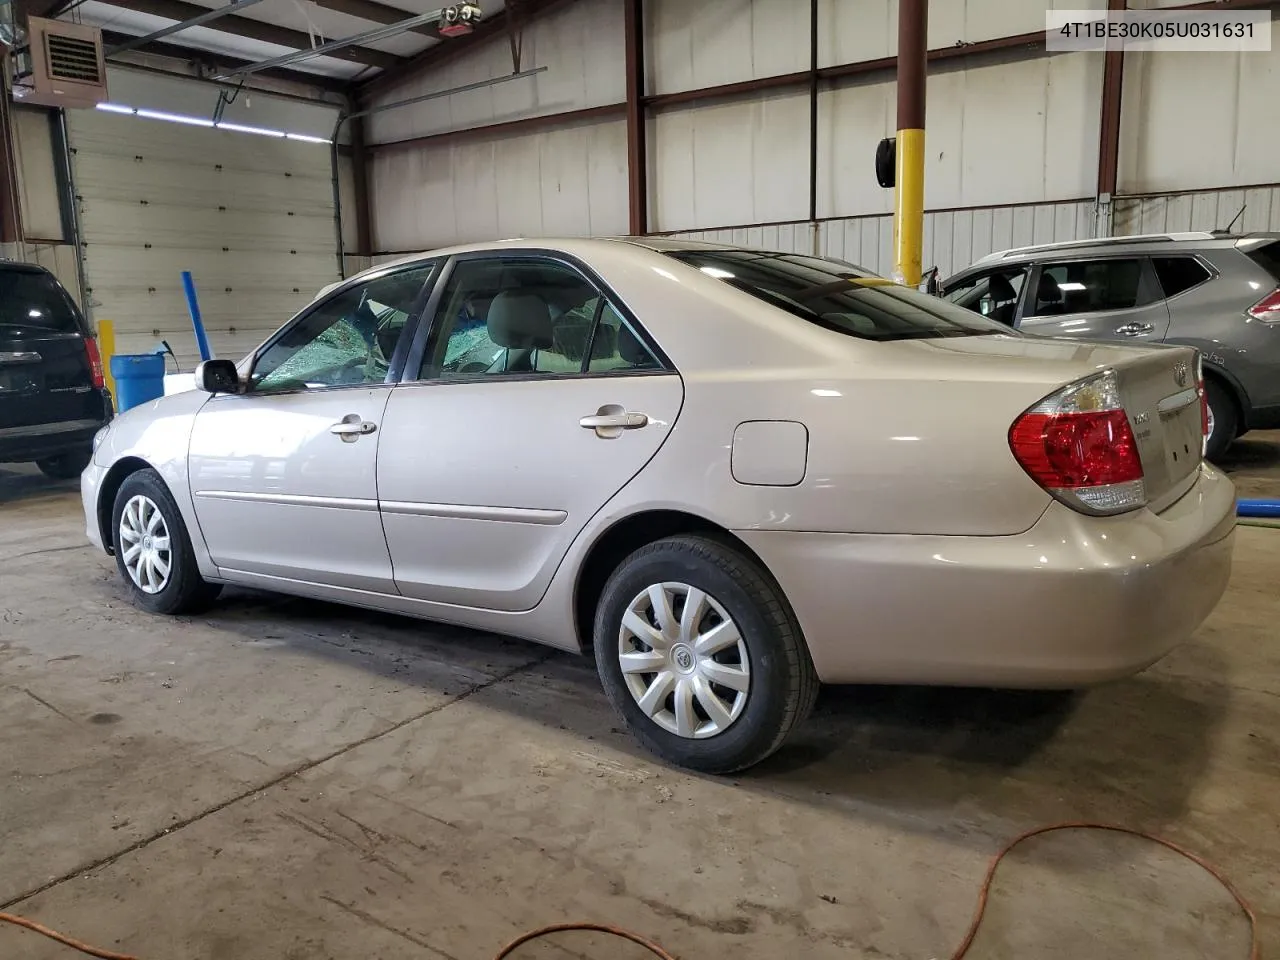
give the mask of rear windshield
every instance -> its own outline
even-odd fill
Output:
[[[81,332],[77,311],[68,294],[52,275],[43,271],[11,269],[0,269],[0,332],[8,336],[29,335],[38,336],[53,333],[72,333]]]
[[[1276,241],[1245,252],[1249,257],[1269,272],[1273,278],[1280,280],[1280,241]]]
[[[887,281],[857,267],[837,261],[799,255],[736,250],[682,250],[669,255],[797,317],[846,335],[877,341],[958,337],[1012,333],[1008,327],[938,298]]]

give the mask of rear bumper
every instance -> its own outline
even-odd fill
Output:
[[[88,419],[18,427],[0,428],[0,462],[28,462],[71,452],[90,450],[95,433],[109,421]]]
[[[870,682],[1061,688],[1085,685],[1137,673],[1190,636],[1215,608],[1229,580],[1235,521],[1235,489],[1224,475],[1206,464],[1194,488],[1159,515],[1145,510],[1113,518],[1086,518],[1055,502],[1029,532],[1011,537],[929,537],[741,531],[737,534],[761,557],[784,589],[799,619],[821,680],[836,683]]]

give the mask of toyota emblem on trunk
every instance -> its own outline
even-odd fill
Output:
[[[1178,363],[1174,369],[1174,379],[1178,386],[1185,387],[1187,382],[1188,374],[1188,366],[1184,363]]]

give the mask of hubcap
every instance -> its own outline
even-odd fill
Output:
[[[744,711],[750,690],[750,663],[746,645],[732,618],[720,603],[700,589],[683,583],[669,582],[650,586],[631,601],[624,614],[619,634],[618,657],[626,687],[641,710],[662,729],[687,739],[703,739],[723,733]]]
[[[134,584],[145,593],[155,594],[164,589],[170,578],[172,559],[170,535],[160,510],[152,500],[142,494],[131,498],[126,504],[120,520],[119,541],[125,568]]]
[[[1206,405],[1207,415],[1207,439],[1211,439],[1213,435],[1215,422],[1213,409],[1211,405]]]

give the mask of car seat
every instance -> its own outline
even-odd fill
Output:
[[[487,312],[486,327],[489,338],[493,343],[510,351],[507,372],[531,371],[533,351],[552,348],[554,344],[554,331],[550,311],[546,302],[541,296],[526,290],[516,289],[499,293],[493,299]]]
[[[1038,284],[1036,314],[1041,315],[1052,315],[1064,313],[1063,293],[1055,279],[1047,273],[1042,273]]]
[[[1018,295],[1009,278],[1003,274],[995,274],[990,277],[988,285],[988,294],[994,306],[988,318],[1008,326],[1012,326],[1014,320]]]

